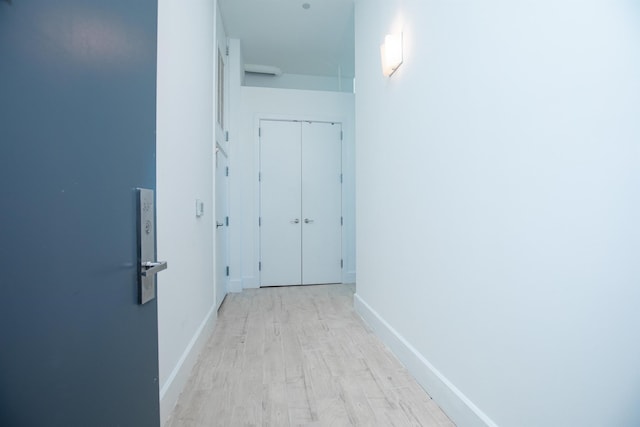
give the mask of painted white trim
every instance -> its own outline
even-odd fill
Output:
[[[355,283],[356,281],[356,272],[354,271],[349,271],[344,273],[343,274],[343,283]]]
[[[429,394],[456,425],[468,427],[499,427],[492,420],[458,389],[407,341],[357,294],[354,297],[354,306],[356,310],[375,333],[391,350],[417,381]]]
[[[243,289],[255,289],[259,288],[259,283],[258,279],[254,276],[244,276],[242,280],[242,285]]]
[[[205,317],[203,321],[190,341],[165,383],[160,390],[160,413],[161,425],[165,424],[174,408],[183,389],[188,380],[192,370],[196,363],[201,351],[214,330],[217,318],[217,310],[213,306]]]
[[[243,288],[242,284],[242,280],[238,279],[229,280],[229,282],[228,293],[238,293],[242,292]]]

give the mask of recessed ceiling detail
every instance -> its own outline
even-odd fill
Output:
[[[307,3],[311,9],[312,1],[295,2],[291,0],[220,0],[219,5],[226,32],[229,37],[240,39],[245,63],[252,64],[269,64],[277,67],[287,74],[299,74],[350,78],[354,76],[354,0],[324,0],[313,3],[313,13],[303,7]]]

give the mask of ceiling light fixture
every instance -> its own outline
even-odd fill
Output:
[[[306,10],[310,9],[311,6],[310,3],[303,3],[302,6],[302,8]]]
[[[384,44],[382,44],[380,48],[382,68],[384,76],[389,77],[396,71],[403,62],[403,39],[402,32],[398,34],[394,34],[386,35]]]

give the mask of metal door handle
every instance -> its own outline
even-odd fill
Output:
[[[309,224],[314,222],[314,220],[306,218],[304,220],[305,224]]]
[[[147,277],[151,275],[155,274],[163,270],[167,269],[168,266],[166,261],[160,262],[153,262],[147,261],[142,263],[141,275]]]
[[[295,224],[299,224],[300,222],[300,220],[296,218],[297,219],[295,219],[291,221],[290,222],[290,223]]]
[[[216,228],[218,228],[224,226],[224,225],[225,224],[221,223],[216,222]]]

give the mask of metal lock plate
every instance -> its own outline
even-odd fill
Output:
[[[156,247],[155,214],[154,191],[149,189],[138,188],[138,271],[139,293],[139,303],[144,304],[154,299],[156,295],[156,282],[155,277],[156,273],[167,268],[167,262],[156,262]]]

